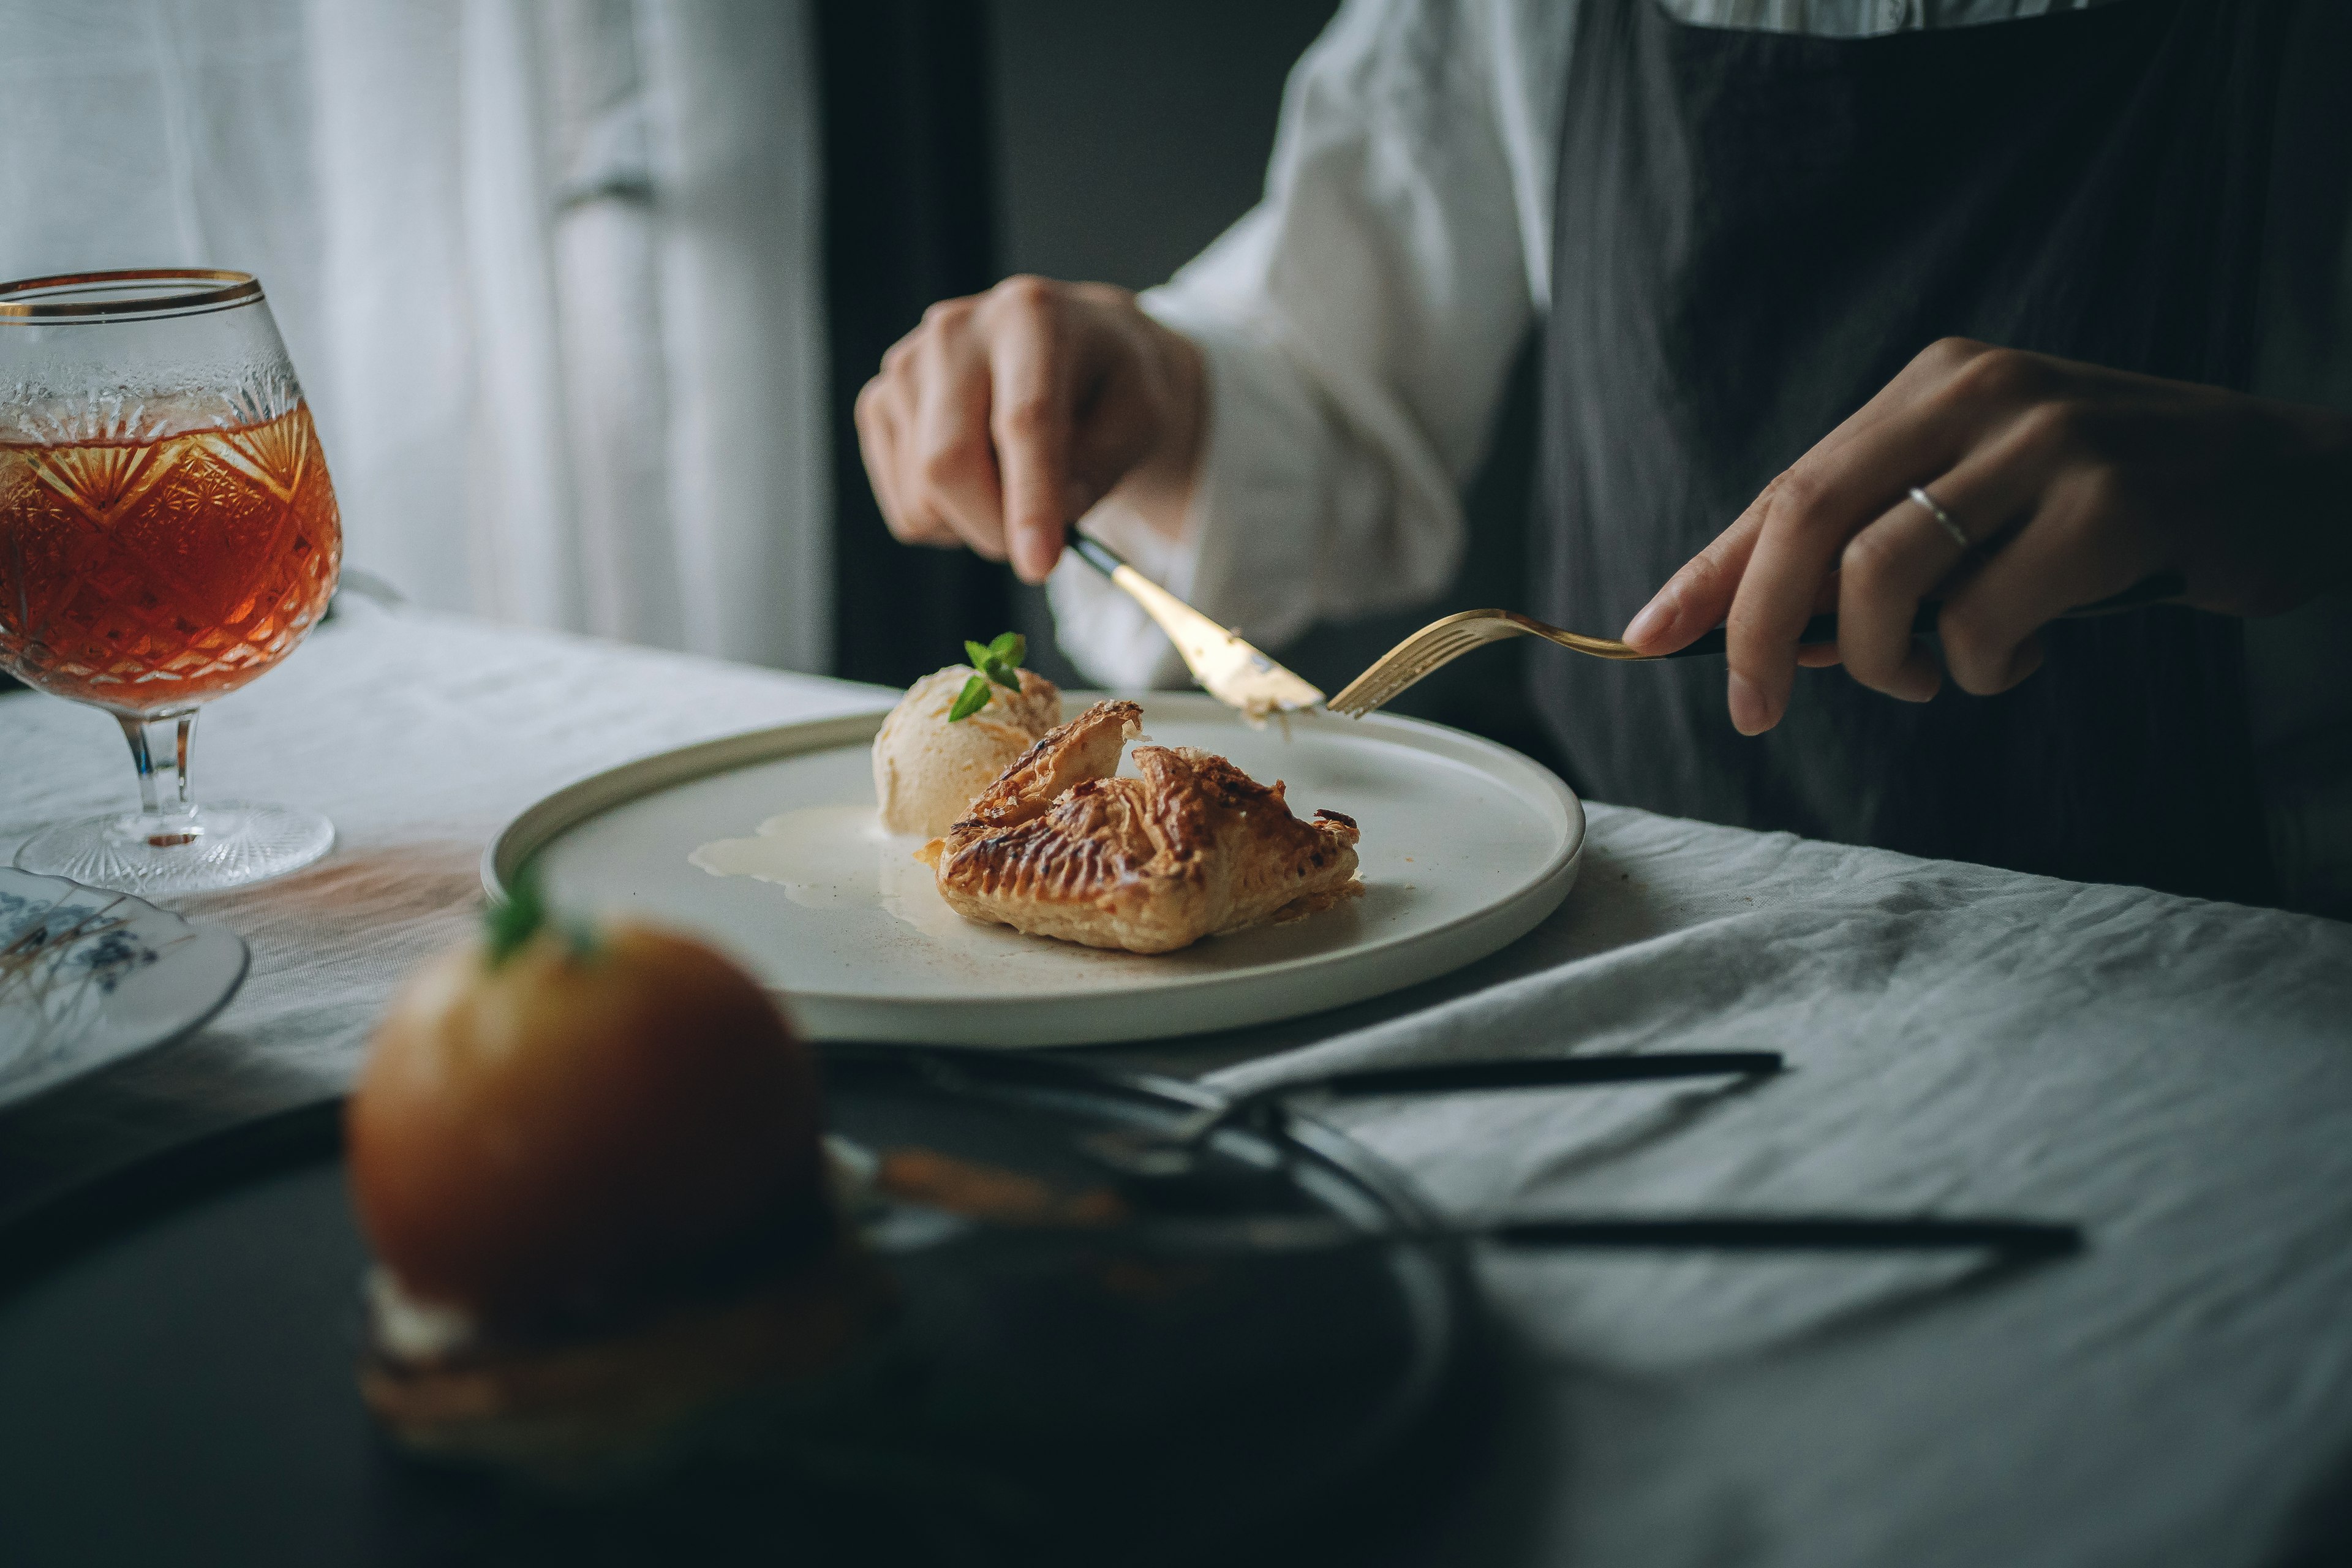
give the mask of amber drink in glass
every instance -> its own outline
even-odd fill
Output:
[[[111,711],[129,740],[141,786],[142,809],[52,826],[24,844],[18,867],[142,894],[192,891],[256,881],[316,860],[332,843],[325,818],[290,806],[195,803],[188,753],[198,708],[274,668],[321,617],[335,585],[341,548],[338,510],[313,423],[258,284],[247,274],[170,269],[82,275],[0,284],[0,664],[33,688]]]

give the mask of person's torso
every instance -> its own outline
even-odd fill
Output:
[[[2252,0],[2133,0],[2005,25],[1833,37],[1691,25],[1652,0],[1588,0],[1578,19],[1559,142],[1538,527],[1542,610],[1566,626],[1612,630],[1786,467],[1937,337],[1958,334],[2180,379],[2243,386],[2249,375],[2274,92],[2286,8]],[[2268,870],[2246,730],[2238,623],[2171,608],[2052,628],[2045,668],[2013,693],[1903,705],[1832,671],[1806,672],[1781,726],[1752,741],[1729,727],[1720,665],[1609,666],[1555,658],[1538,663],[1538,701],[1581,784],[1603,797],[1685,815],[2097,880],[2126,880],[2218,896],[2263,898]]]
[[[2352,412],[2352,140],[2341,135],[2340,61],[2352,47],[2352,6],[2303,5],[2278,128],[2282,155],[2300,158],[2304,176],[2291,199],[2271,205],[2252,386],[2259,394]],[[2293,614],[2244,624],[2244,695],[2253,732],[2266,826],[2284,898],[2294,905],[2352,913],[2352,680],[2326,678],[2327,668],[2352,670],[2352,594],[2334,593]],[[1464,124],[1461,134],[1494,137],[1508,157],[1529,293],[1540,314],[1549,310],[1553,278],[1555,162],[1587,6],[1605,0],[1496,0],[1486,20],[1476,65],[1493,116],[1491,124]],[[2130,0],[1656,0],[1672,19],[1695,26],[1826,37],[1865,38],[1964,27],[2026,26],[2053,12],[2134,3]],[[1406,6],[1411,26],[1437,21]]]

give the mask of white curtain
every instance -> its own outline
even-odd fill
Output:
[[[144,264],[235,266],[261,276],[317,416],[347,527],[347,561],[425,605],[798,668],[821,669],[832,642],[818,122],[807,0],[0,0],[0,278]]]

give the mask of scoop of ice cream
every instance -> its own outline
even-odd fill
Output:
[[[886,719],[873,744],[873,769],[882,826],[887,832],[938,837],[965,816],[969,806],[1015,759],[1060,722],[1060,693],[1052,682],[1028,669],[1019,670],[1020,692],[992,683],[988,705],[960,721],[949,722],[949,713],[974,670],[954,665],[917,681]]]

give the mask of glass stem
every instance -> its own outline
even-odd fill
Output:
[[[160,848],[188,843],[199,837],[202,827],[189,774],[190,744],[198,710],[192,709],[144,717],[118,713],[138,772],[142,799],[140,833],[149,846]]]

